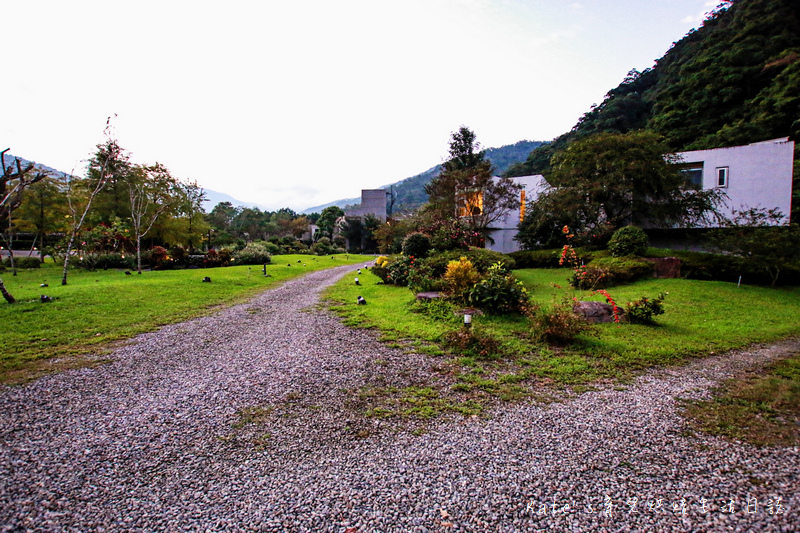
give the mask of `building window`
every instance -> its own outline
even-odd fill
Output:
[[[466,190],[458,194],[459,205],[457,213],[459,217],[472,216],[479,216],[483,214],[483,198],[482,191],[478,190]]]
[[[716,187],[724,188],[728,186],[729,178],[729,167],[717,167],[716,170]]]
[[[520,207],[519,222],[521,223],[524,221],[526,208],[526,192],[523,188],[520,193]]]
[[[695,162],[693,163],[686,163],[681,165],[680,170],[688,184],[693,188],[702,189],[703,185],[703,173],[704,167],[703,162]]]

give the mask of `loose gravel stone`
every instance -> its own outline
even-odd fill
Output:
[[[358,389],[376,382],[402,387],[425,381],[438,360],[386,347],[370,331],[348,329],[323,310],[315,309],[320,290],[355,268],[344,267],[313,273],[215,315],[165,327],[116,350],[110,364],[45,377],[27,385],[0,390],[0,531],[328,531],[333,532],[536,531],[798,531],[800,527],[800,451],[796,448],[760,448],[689,432],[678,411],[680,398],[705,398],[717,381],[799,347],[792,342],[698,360],[684,367],[650,371],[624,390],[610,386],[548,405],[524,403],[494,407],[491,419],[445,418],[429,425],[420,436],[390,422],[367,419],[351,404]]]

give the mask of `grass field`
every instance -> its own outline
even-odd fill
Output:
[[[479,406],[488,401],[546,395],[546,383],[580,392],[598,381],[624,382],[647,368],[684,362],[691,358],[720,353],[753,344],[774,341],[800,333],[800,288],[768,288],[720,282],[673,279],[650,279],[608,289],[620,307],[643,296],[654,297],[661,292],[668,292],[664,306],[667,313],[658,317],[655,326],[625,324],[598,324],[593,335],[582,335],[573,345],[555,348],[538,341],[530,321],[522,316],[501,317],[485,316],[473,317],[473,330],[500,343],[497,354],[489,357],[466,355],[448,347],[447,334],[464,328],[460,319],[443,306],[434,313],[423,313],[408,288],[380,284],[376,276],[366,273],[361,276],[362,286],[356,287],[344,280],[330,289],[327,296],[335,303],[333,308],[352,327],[378,327],[383,338],[401,347],[443,357],[446,374],[430,380],[439,402],[451,395],[449,406],[471,401]],[[525,284],[536,304],[545,310],[564,297],[571,298],[604,300],[603,296],[572,290],[567,283],[572,271],[567,269],[515,270],[515,275]],[[723,425],[742,427],[760,405],[769,420],[799,420],[790,412],[777,411],[762,399],[771,394],[785,398],[784,389],[793,390],[796,398],[800,377],[795,373],[770,389],[759,382],[761,402],[752,401],[747,404],[749,411],[739,409],[740,425],[728,419]],[[393,414],[389,409],[410,399],[372,392],[376,399],[374,408],[385,416]],[[750,385],[736,380],[728,384],[729,390]],[[356,295],[362,295],[369,303],[365,306],[355,305]],[[710,421],[697,422],[703,428],[717,427]],[[786,363],[797,365],[797,355]],[[778,427],[773,433],[786,434]]]
[[[142,274],[125,275],[123,271],[115,270],[99,271],[71,270],[66,287],[60,284],[62,269],[49,262],[40,269],[19,270],[17,277],[7,271],[0,274],[7,288],[19,303],[12,305],[0,301],[0,381],[10,383],[22,381],[59,365],[84,364],[74,358],[86,354],[96,354],[116,341],[172,323],[207,314],[220,307],[235,304],[281,282],[314,270],[340,265],[363,263],[367,258],[355,255],[320,256],[290,255],[273,257],[273,264],[267,266],[268,277],[264,277],[261,266],[236,266],[223,268],[161,271],[147,271]],[[52,303],[40,303],[42,294],[56,298]],[[202,283],[204,276],[211,277],[211,283]],[[44,282],[50,286],[40,287]]]

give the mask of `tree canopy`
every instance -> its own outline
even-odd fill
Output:
[[[593,233],[610,231],[625,225],[668,227],[675,225],[686,227],[701,223],[716,215],[716,206],[724,198],[716,189],[701,191],[690,187],[675,161],[664,155],[666,148],[658,136],[647,132],[632,132],[627,134],[602,133],[576,141],[554,156],[550,170],[546,176],[549,186],[536,201],[529,204],[525,220],[520,226],[519,241],[529,248],[550,243],[563,226],[568,225],[577,233]]]

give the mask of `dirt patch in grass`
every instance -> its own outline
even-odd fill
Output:
[[[710,400],[688,402],[683,411],[690,425],[697,430],[762,446],[800,446],[800,353],[794,352],[779,360],[758,368],[749,370],[723,382],[712,392],[713,396]]]

